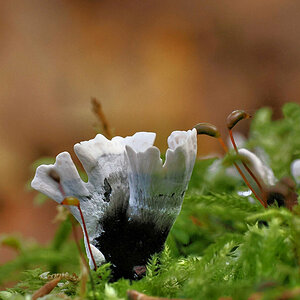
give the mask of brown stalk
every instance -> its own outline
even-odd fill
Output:
[[[93,111],[99,120],[103,128],[104,134],[108,139],[111,139],[112,137],[111,130],[109,124],[105,115],[102,108],[101,102],[97,100],[97,99],[93,97],[91,100],[92,104],[92,107]]]
[[[262,195],[264,195],[264,192],[262,186],[255,175],[253,173],[250,168],[246,165],[246,163],[242,161],[242,163],[244,167],[250,175],[253,178],[260,190]],[[233,134],[231,129],[229,129],[229,134],[231,142],[237,154],[239,153],[235,141],[233,137]],[[264,207],[267,207],[267,205],[263,199],[262,199],[255,193],[254,192],[255,197],[262,203]]]
[[[71,222],[72,226],[72,230],[75,243],[77,248],[82,261],[85,265],[87,267],[89,267],[86,260],[84,255],[81,249],[79,239],[76,228],[74,221],[75,223],[75,221],[72,216]]]
[[[87,241],[88,248],[94,265],[94,270],[97,270],[97,266],[91,249],[90,245],[87,231],[86,226],[83,215],[82,211],[80,207],[80,205],[76,206],[78,207],[80,214],[83,224],[83,227],[84,231]]]
[[[249,114],[242,110],[234,110],[227,118],[227,127],[228,129],[231,142],[237,154],[239,153],[238,150],[237,146],[234,139],[232,131],[233,127],[241,120],[251,118]],[[262,187],[262,186],[257,178],[251,170],[246,164],[246,163],[242,161],[242,164],[251,177],[253,178],[261,192],[262,197],[264,197],[264,191]],[[266,201],[259,196],[258,195],[251,186],[247,184],[255,196],[266,209],[267,205]],[[243,176],[241,175],[243,178],[245,180]]]
[[[248,180],[247,179],[238,165],[235,162],[233,163],[235,167],[246,184],[255,196],[265,208],[267,207],[265,203],[258,195],[252,187]],[[218,140],[225,152],[226,154],[228,151],[228,149],[225,144],[221,137],[218,137]]]
[[[96,298],[95,295],[95,288],[93,279],[89,266],[81,249],[78,236],[77,233],[74,221],[73,222],[73,218],[71,221],[74,240],[77,247],[78,251],[79,252],[82,266],[81,269],[82,269],[81,280],[80,290],[80,294],[81,296],[84,292],[85,294],[86,284],[86,272],[87,272],[90,278],[92,290],[93,290],[93,295],[94,299]]]

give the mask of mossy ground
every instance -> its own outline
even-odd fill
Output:
[[[83,283],[65,280],[48,295],[49,299],[74,298],[80,296],[87,299],[126,299],[126,290],[132,289],[154,296],[199,299],[218,299],[222,297],[229,297],[236,299],[299,299],[300,275],[299,271],[300,253],[300,209],[297,205],[292,213],[284,208],[273,207],[265,209],[257,202],[236,192],[247,190],[240,179],[227,174],[223,166],[212,176],[209,168],[215,159],[197,161],[181,212],[172,229],[163,252],[152,257],[147,266],[147,275],[139,281],[119,280],[113,283],[109,282],[110,274],[109,264],[101,266],[96,272],[92,271],[93,285],[88,280],[84,296],[81,290]],[[0,292],[0,299],[24,299],[45,284],[46,280],[39,277],[43,273],[74,272],[80,276],[81,271],[78,252],[74,242],[70,237],[72,229],[71,220],[67,219],[61,223],[52,242],[46,247],[30,243],[9,235],[2,237],[2,243],[15,249],[19,254],[16,259],[0,266],[0,283],[18,279],[18,284],[13,288]],[[272,122],[270,110],[265,108],[258,111],[252,123],[248,145],[250,149],[259,148],[264,151],[277,178],[290,174],[290,165],[293,160],[300,157],[300,107],[292,102],[283,106],[283,118]]]

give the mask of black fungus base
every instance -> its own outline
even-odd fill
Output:
[[[143,222],[143,220],[137,221],[129,221],[126,213],[126,209],[124,209],[107,216],[101,222],[104,231],[98,239],[97,237],[95,246],[102,252],[108,262],[109,261],[112,265],[112,271],[113,281],[123,277],[129,279],[138,279],[145,275],[140,272],[135,272],[135,270],[145,269],[144,267],[147,263],[150,257],[155,253],[162,251],[165,242],[170,229],[168,225],[166,229],[160,231],[155,228],[155,224],[151,221]]]

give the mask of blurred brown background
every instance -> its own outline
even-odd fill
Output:
[[[289,101],[299,102],[300,90],[300,2],[296,0],[261,0],[241,1],[237,0],[181,1],[177,0],[155,1],[100,1],[13,0],[0,2],[0,159],[1,171],[0,194],[0,232],[21,232],[24,237],[32,237],[44,243],[51,239],[55,227],[52,223],[56,205],[52,201],[41,207],[31,205],[34,193],[25,190],[25,182],[34,174],[29,165],[40,156],[54,156],[63,150],[72,151],[73,143],[94,137],[97,120],[91,111],[90,97],[94,96],[101,100],[107,117],[116,135],[130,135],[137,131],[153,131],[158,133],[156,144],[165,150],[167,134],[176,129],[188,129],[200,121],[210,122],[222,127],[228,113],[235,109],[242,108],[254,113],[257,108],[268,105],[274,108],[275,116],[279,116],[282,103]],[[199,144],[199,154],[206,154],[212,151],[219,151],[219,145],[209,138],[201,137]],[[0,253],[0,263],[14,256],[2,247]],[[249,123],[238,124],[240,129],[245,132]]]

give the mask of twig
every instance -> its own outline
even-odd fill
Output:
[[[106,117],[102,109],[102,106],[100,102],[95,98],[91,98],[92,106],[93,111],[99,120],[102,125],[104,133],[105,136],[109,139],[113,138],[112,137],[111,130]]]
[[[38,290],[33,294],[32,299],[33,300],[35,300],[39,298],[49,294],[57,285],[62,278],[60,276],[52,280],[44,285]]]

